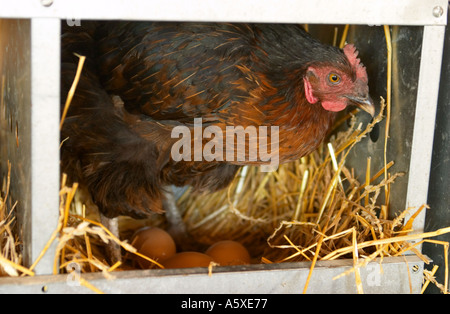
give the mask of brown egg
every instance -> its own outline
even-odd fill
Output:
[[[138,250],[139,250],[144,241],[148,238],[148,234],[150,234],[155,231],[152,231],[153,227],[143,227],[136,231],[132,237],[132,245]]]
[[[226,241],[221,241],[214,244],[204,253],[212,257],[213,261],[221,265],[221,266],[234,265],[250,264],[250,255],[247,249],[241,244],[235,241],[225,240]]]
[[[176,254],[171,257],[163,262],[163,266],[166,268],[179,268],[200,267],[208,267],[213,258],[205,254],[197,252],[182,252],[177,254]]]
[[[162,262],[172,256],[176,253],[176,246],[174,241],[170,235],[165,231],[159,228],[147,228],[144,230],[142,230],[136,233],[135,237],[134,244],[138,251],[140,253],[146,256],[159,262]],[[139,264],[143,269],[148,268],[154,264],[151,262],[138,256],[137,260]]]

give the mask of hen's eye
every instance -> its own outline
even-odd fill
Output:
[[[333,84],[337,84],[339,83],[341,79],[339,75],[334,73],[330,73],[328,76],[328,78],[329,82]]]

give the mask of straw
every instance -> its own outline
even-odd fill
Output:
[[[83,67],[86,57],[78,54],[74,53],[79,59],[79,62],[77,68],[76,74],[73,82],[68,94],[65,104],[60,122],[60,130],[61,130],[70,106],[70,104],[73,98],[78,84],[80,79]]]
[[[387,52],[387,81],[386,90],[387,88],[386,97],[386,103],[387,107],[386,116],[385,135],[384,142],[384,162],[386,167],[387,161],[387,146],[389,135],[390,128],[391,110],[391,97],[392,81],[391,83],[392,77],[392,46],[389,26],[384,24],[384,30],[386,42]],[[386,209],[383,211],[384,217],[388,217],[389,207],[389,199],[390,195],[389,190],[389,186],[385,186]],[[389,179],[388,178],[388,173],[385,169],[385,180]]]

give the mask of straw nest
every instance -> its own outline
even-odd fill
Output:
[[[8,174],[4,181],[0,196],[0,276],[18,276],[20,272],[26,272],[26,269],[21,266],[22,262],[22,257],[20,253],[18,236],[15,229],[16,223],[14,212],[17,202],[8,209],[7,205],[9,201],[8,197],[10,185],[10,174],[11,164],[8,162]]]
[[[354,146],[369,133],[375,124],[382,120],[385,104],[382,100],[380,114],[363,130],[360,124],[338,134],[312,154],[294,162],[280,166],[277,171],[267,173],[259,171],[258,167],[243,167],[228,189],[211,194],[201,195],[188,190],[177,200],[190,234],[200,243],[210,244],[222,239],[234,239],[246,245],[253,257],[254,263],[276,263],[290,261],[311,261],[311,273],[317,260],[331,260],[339,258],[352,258],[355,266],[346,274],[354,272],[358,289],[362,293],[362,284],[358,279],[359,269],[378,257],[401,256],[410,251],[429,262],[415,247],[426,240],[442,245],[447,256],[449,243],[428,239],[443,233],[450,232],[450,227],[423,234],[410,234],[413,220],[427,206],[423,205],[418,208],[408,208],[393,219],[388,219],[386,205],[379,205],[377,201],[380,193],[389,193],[390,186],[400,174],[384,176],[394,162],[388,163],[376,173],[370,172],[370,158],[368,158],[366,175],[362,182],[355,177],[353,170],[345,166],[346,157]],[[126,241],[120,240],[98,222],[94,214],[95,205],[89,202],[83,202],[78,185],[68,186],[63,175],[60,194],[60,217],[58,225],[41,257],[55,240],[57,245],[54,261],[54,273],[70,272],[75,264],[82,273],[100,271],[108,278],[114,278],[112,271],[132,269],[132,255],[140,255],[130,243],[132,231],[144,225],[165,226],[164,216],[155,216],[155,220],[136,221],[121,216],[122,236]],[[40,258],[29,268],[22,267],[18,238],[13,231],[15,220],[14,211],[15,205],[8,209],[9,175],[5,182],[0,203],[0,276],[34,275],[33,270]],[[110,265],[105,261],[104,244],[110,241],[118,243],[125,252],[123,263]],[[442,285],[436,282],[433,276],[436,268],[426,274],[426,284],[433,282],[444,291],[449,290],[447,281]],[[97,292],[101,292],[81,277],[79,282]],[[152,261],[156,268],[163,267],[156,261]],[[408,213],[412,214],[408,221],[404,221]],[[426,239],[413,244],[408,241]]]
[[[313,153],[294,162],[280,166],[277,171],[265,173],[254,167],[243,167],[228,189],[207,195],[199,195],[188,190],[177,200],[189,232],[199,243],[210,244],[222,239],[234,239],[246,245],[253,257],[254,263],[277,263],[291,261],[311,261],[310,276],[313,271],[317,260],[331,260],[339,258],[353,259],[353,268],[343,275],[354,273],[358,292],[363,292],[358,270],[377,257],[398,256],[411,252],[423,259],[425,263],[429,262],[415,247],[425,241],[441,244],[444,249],[444,256],[448,256],[449,243],[430,239],[441,234],[450,232],[450,227],[422,234],[411,234],[414,219],[427,205],[407,209],[390,220],[388,213],[388,204],[379,204],[378,198],[383,192],[389,200],[390,186],[401,173],[392,174],[388,172],[393,163],[385,161],[384,169],[371,173],[370,157],[367,158],[366,176],[361,180],[355,177],[354,170],[345,165],[346,157],[355,145],[368,134],[375,124],[381,121],[385,111],[388,127],[390,116],[390,77],[388,77],[388,99],[381,101],[382,112],[366,127],[353,124],[347,131],[339,133]],[[108,278],[114,278],[113,271],[131,269],[134,255],[140,255],[130,243],[132,234],[136,229],[149,224],[165,227],[164,216],[157,216],[151,221],[135,221],[121,216],[121,241],[99,223],[95,216],[95,205],[87,201],[82,201],[82,192],[76,183],[72,186],[67,186],[65,176],[62,177],[60,196],[60,216],[57,227],[38,259],[28,268],[23,267],[18,236],[14,229],[16,221],[14,213],[15,205],[8,201],[10,175],[4,181],[0,198],[0,276],[34,276],[33,270],[53,242],[57,243],[54,259],[54,274],[70,272],[76,264],[80,273],[101,271]],[[112,241],[119,244],[125,253],[123,261],[110,266],[105,260],[104,244]],[[448,263],[446,259],[446,279],[443,285],[436,282],[433,276],[438,266],[425,273],[424,290],[431,281],[444,292],[448,292]],[[388,50],[388,69],[391,61],[389,32],[385,27]],[[80,283],[96,292],[102,293],[80,276]],[[66,108],[76,88],[77,77],[67,101]],[[156,268],[163,267],[157,262],[149,259]],[[80,56],[80,72],[85,58]],[[410,240],[420,240],[413,244]],[[411,217],[407,222],[404,217]],[[385,138],[387,143],[388,129]],[[305,288],[306,292],[310,275]]]

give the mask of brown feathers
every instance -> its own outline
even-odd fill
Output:
[[[232,181],[240,165],[251,164],[277,164],[297,159],[314,150],[324,138],[331,127],[335,114],[323,105],[332,94],[340,101],[347,101],[338,90],[327,90],[319,86],[321,70],[337,68],[351,74],[356,68],[356,77],[360,76],[361,67],[354,51],[347,47],[345,51],[319,43],[296,25],[188,23],[112,22],[86,22],[84,28],[70,29],[63,35],[62,66],[62,95],[66,94],[74,74],[73,51],[87,56],[87,63],[62,132],[62,137],[67,138],[62,147],[62,159],[63,171],[69,172],[73,179],[85,184],[102,212],[107,216],[128,215],[140,218],[162,210],[162,189],[169,185],[191,185],[199,191],[212,191],[226,187]],[[316,69],[311,75],[311,93],[318,101],[312,104],[305,98],[304,80],[307,76],[307,69]],[[190,136],[186,145],[174,151],[184,158],[173,158],[174,144],[178,145],[182,134]],[[244,138],[244,145],[226,146],[230,138],[237,143]],[[112,95],[119,95],[124,104],[113,104]],[[230,128],[237,132],[241,129],[245,132],[226,137]],[[177,127],[183,131],[176,136],[172,133]],[[202,121],[199,129],[195,121]]]

